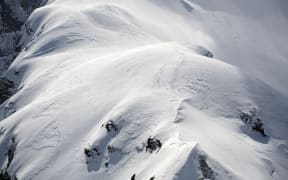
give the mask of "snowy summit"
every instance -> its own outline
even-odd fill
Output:
[[[32,0],[0,0],[0,172],[0,180],[260,180],[287,180],[288,172],[288,0]]]

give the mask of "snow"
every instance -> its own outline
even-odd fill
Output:
[[[288,109],[287,52],[287,13],[284,9],[285,1],[255,0],[251,1],[221,0],[217,1],[205,0],[137,0],[51,0],[44,6],[34,11],[26,22],[33,31],[31,35],[24,33],[21,40],[26,46],[4,74],[17,84],[17,93],[1,105],[1,116],[0,127],[7,129],[0,137],[0,161],[1,169],[5,168],[8,160],[5,154],[11,138],[15,135],[17,144],[16,151],[8,172],[21,180],[96,179],[106,180],[130,179],[134,173],[137,179],[182,180],[198,179],[203,175],[199,163],[199,156],[207,156],[207,163],[214,172],[215,179],[229,179],[284,180],[288,171],[288,130],[286,114]],[[249,112],[253,108],[257,108],[257,114],[263,121],[267,137],[263,137],[240,119],[240,112]],[[162,147],[151,153],[145,151],[145,143],[150,136],[162,141]],[[85,156],[84,148],[96,147],[99,152],[93,159]],[[117,131],[108,132],[104,126],[111,119],[117,127]],[[108,146],[115,147],[115,152],[108,152]],[[208,52],[212,53],[213,58],[207,56]],[[14,72],[21,72],[19,77]]]

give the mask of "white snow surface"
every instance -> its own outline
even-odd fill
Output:
[[[215,179],[264,180],[285,180],[288,176],[288,47],[288,3],[284,0],[114,0],[50,0],[46,5],[35,10],[27,21],[34,33],[30,36],[23,35],[22,41],[26,42],[26,46],[4,75],[17,82],[18,91],[2,105],[0,127],[7,129],[0,137],[0,164],[4,169],[8,161],[5,155],[11,136],[16,138],[17,146],[13,160],[8,169],[8,173],[17,175],[18,180],[128,180],[135,173],[137,180],[147,180],[154,176],[156,180],[197,180],[201,175],[198,159],[198,155],[205,155],[210,168],[214,171]],[[239,116],[241,112],[248,112],[253,108],[257,108],[257,114],[263,121],[267,137],[263,137],[242,121]],[[138,151],[150,136],[161,140],[163,146],[155,152]],[[97,146],[101,155],[89,160],[85,155],[84,149],[91,146]],[[118,128],[118,132],[108,132],[102,125],[111,119]],[[107,149],[108,145],[116,148],[115,152],[109,153]],[[204,56],[209,51],[213,54],[214,58]]]

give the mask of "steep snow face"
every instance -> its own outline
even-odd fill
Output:
[[[288,107],[286,71],[288,67],[287,62],[287,13],[284,9],[285,1],[256,0],[246,3],[233,0],[220,0],[216,2],[209,0],[137,0],[50,0],[45,6],[35,10],[26,22],[27,26],[31,33],[24,32],[20,40],[23,49],[4,75],[15,83],[18,92],[1,105],[0,140],[0,163],[2,171],[0,177],[9,176],[22,180],[95,179],[108,180],[125,179],[176,180],[205,179],[216,180],[231,179],[284,180],[288,174],[288,130],[286,114]]]

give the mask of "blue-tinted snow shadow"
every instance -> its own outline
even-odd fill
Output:
[[[252,130],[252,127],[246,124],[240,127],[240,128],[244,134],[245,133],[248,136],[255,141],[259,142],[263,144],[267,144],[269,142],[270,138],[270,137],[266,135],[266,136],[261,135],[260,133]]]
[[[98,155],[94,155],[93,158],[89,157],[86,157],[86,161],[87,167],[88,172],[101,170],[100,169],[107,163],[110,164],[115,164],[122,159],[122,156],[119,157],[116,152],[109,152],[108,148],[109,146],[110,141],[118,134],[118,131],[111,131],[106,133],[108,134],[105,136],[95,144],[92,145],[92,147],[95,147],[99,153]]]
[[[255,103],[258,107],[257,112],[257,116],[263,121],[264,125],[265,134],[270,137],[270,138],[261,138],[261,134],[257,132],[252,132],[250,125],[250,129],[245,126],[241,128],[243,132],[247,134],[252,138],[260,142],[267,142],[271,138],[284,139],[288,139],[288,120],[287,116],[288,108],[288,97],[282,93],[276,90],[262,81],[258,80],[252,80],[246,77],[245,82],[246,88],[250,95],[250,97]],[[255,135],[255,133],[260,135]]]

